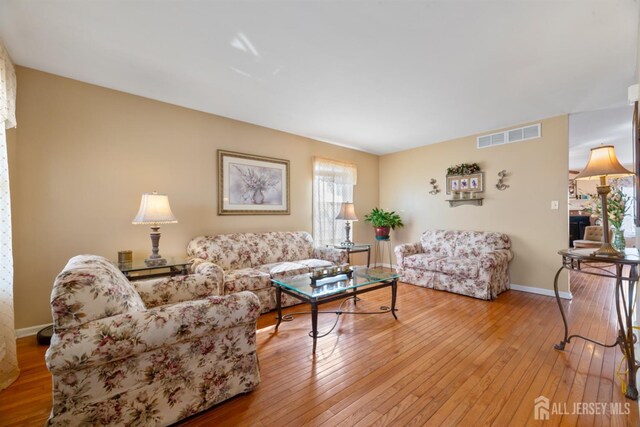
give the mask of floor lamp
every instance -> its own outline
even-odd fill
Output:
[[[603,145],[591,149],[590,157],[587,165],[574,179],[578,180],[595,179],[599,179],[600,183],[597,187],[597,192],[601,199],[602,226],[603,228],[603,243],[601,247],[591,255],[598,256],[618,257],[624,255],[612,247],[610,241],[608,212],[607,209],[607,197],[612,188],[608,185],[607,178],[614,178],[635,175],[620,164],[615,154],[614,146],[610,145]]]

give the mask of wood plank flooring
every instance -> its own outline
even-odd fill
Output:
[[[253,392],[234,398],[179,424],[193,426],[273,426],[277,425],[352,426],[488,425],[503,426],[549,425],[578,426],[639,425],[638,404],[625,398],[621,391],[621,380],[616,374],[622,357],[619,348],[604,348],[577,338],[562,352],[554,350],[552,345],[561,340],[563,326],[554,298],[508,290],[492,303],[400,283],[397,322],[390,314],[372,315],[342,315],[335,331],[319,340],[316,357],[311,356],[310,321],[309,315],[297,315],[292,322],[282,322],[278,332],[274,332],[274,313],[267,313],[259,318],[257,343],[261,369],[262,382]],[[44,364],[44,347],[35,345],[34,336],[18,340],[18,353],[22,374],[16,383],[0,393],[0,425],[43,425],[49,413],[51,381]],[[572,282],[573,302],[564,301],[570,321],[570,332],[613,343],[617,334],[612,280],[583,275],[573,275]],[[390,290],[384,289],[363,295],[357,310],[373,310],[390,303]],[[534,398],[547,396],[556,411],[543,423],[534,419]],[[324,313],[320,318],[320,331],[328,330],[336,315]],[[603,413],[593,414],[596,402],[606,403]],[[301,305],[287,309],[290,313],[307,309]],[[582,414],[574,412],[575,405],[584,403]],[[338,307],[336,303],[322,306],[323,310]]]

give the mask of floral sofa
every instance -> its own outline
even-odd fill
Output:
[[[190,241],[187,248],[187,254],[195,269],[203,263],[210,269],[216,268],[219,279],[219,295],[227,295],[242,291],[250,291],[256,294],[260,301],[263,313],[275,309],[275,290],[270,279],[308,273],[310,269],[348,263],[347,252],[328,247],[315,247],[311,235],[306,232],[269,232],[260,234],[250,233],[243,233],[209,236],[199,236]],[[282,299],[283,307],[300,303],[298,299],[283,294]]]
[[[500,293],[510,288],[509,272],[508,267],[513,255],[510,249],[511,243],[508,235],[492,232],[429,230],[422,234],[420,242],[396,246],[397,268],[403,282],[425,287],[452,292],[486,300],[492,300]]]
[[[71,259],[55,281],[51,298],[54,332],[45,362],[53,377],[53,408],[47,425],[134,425],[145,426],[168,425],[212,406],[237,394],[252,390],[260,381],[256,349],[256,322],[260,308],[258,298],[248,291],[226,296],[217,296],[217,278],[199,270],[190,275],[130,283],[119,270],[105,258],[92,255],[81,255]]]

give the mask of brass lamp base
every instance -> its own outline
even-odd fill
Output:
[[[624,253],[622,253],[613,248],[609,242],[605,242],[602,246],[591,254],[592,256],[609,257],[624,257]]]

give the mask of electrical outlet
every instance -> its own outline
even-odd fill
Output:
[[[551,201],[551,209],[554,210],[558,210],[559,208],[559,202],[554,200],[555,201]]]

